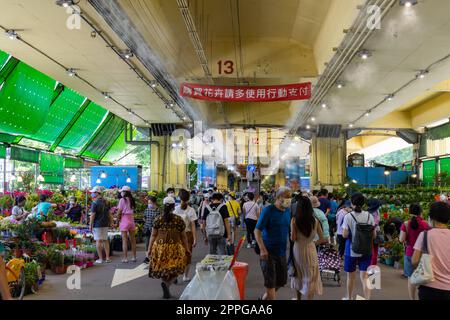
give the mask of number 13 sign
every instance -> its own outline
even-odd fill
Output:
[[[230,60],[226,60],[226,61],[219,60],[217,64],[218,64],[218,74],[220,75],[224,74],[229,75],[234,73],[234,62]]]

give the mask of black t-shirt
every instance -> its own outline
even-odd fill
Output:
[[[225,219],[231,218],[227,207],[226,204],[223,204],[219,211],[223,219],[224,225],[225,226]],[[209,207],[205,207],[203,215],[203,219],[205,222],[208,215],[210,212],[208,208]],[[209,205],[214,211],[220,204],[221,206],[221,203],[217,204],[211,203]],[[224,238],[227,238],[227,231],[226,226],[225,229]]]
[[[73,206],[67,215],[73,222],[80,222],[82,213],[82,208],[79,204],[75,204],[77,205]],[[69,210],[70,206],[70,204],[67,204],[65,208],[65,210]]]
[[[110,222],[109,217],[109,212],[110,208],[106,201],[102,199],[98,199],[92,203],[91,212],[95,213],[94,223],[93,224],[93,228],[102,228],[109,227]]]

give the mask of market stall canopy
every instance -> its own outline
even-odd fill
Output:
[[[85,158],[101,161],[110,150],[114,144],[118,144],[118,138],[123,136],[126,121],[111,113],[102,107],[69,88],[0,50],[0,112],[2,116],[0,120],[0,142],[28,147],[38,147],[44,151],[63,153]],[[30,162],[39,163],[39,152],[14,146],[11,150],[11,159]],[[115,161],[114,157],[110,156],[110,160]],[[122,143],[119,147],[126,147]],[[73,168],[74,163],[68,166]],[[2,144],[2,149],[6,148]]]

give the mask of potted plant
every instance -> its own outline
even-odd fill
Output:
[[[58,250],[54,248],[51,248],[48,252],[48,259],[50,263],[51,267],[51,270],[56,274],[61,274],[65,272],[64,267],[64,256],[61,251]]]
[[[38,273],[39,265],[37,262],[33,261],[33,262],[26,263],[24,268],[25,274],[26,294],[35,293],[38,291],[38,282],[39,278]]]

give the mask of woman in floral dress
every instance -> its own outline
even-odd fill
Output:
[[[173,197],[166,197],[163,202],[164,205],[163,214],[156,218],[153,225],[149,248],[151,253],[149,269],[149,277],[162,280],[161,284],[165,300],[171,298],[170,290],[170,286],[178,276],[184,273],[186,265],[186,255],[192,255],[188,247],[187,237],[185,232],[186,226],[182,218],[174,214],[175,205],[175,201]]]

